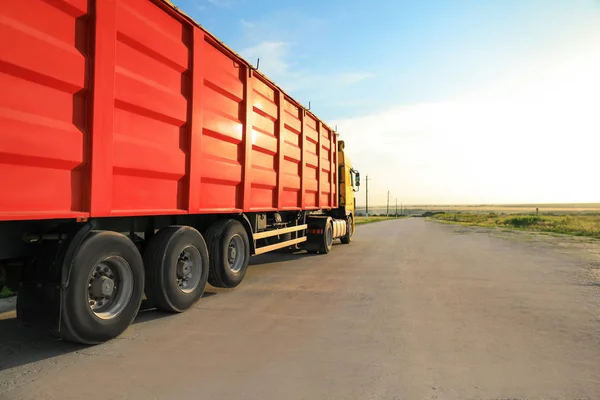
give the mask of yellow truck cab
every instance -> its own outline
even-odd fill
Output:
[[[345,145],[343,140],[338,142],[339,181],[339,208],[341,213],[346,216],[348,222],[350,234],[350,238],[354,232],[355,225],[354,222],[356,201],[355,200],[354,193],[358,191],[360,186],[360,173],[352,168],[352,163],[348,156],[344,150]]]

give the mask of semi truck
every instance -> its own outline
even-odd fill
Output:
[[[134,320],[144,296],[161,311],[180,313],[201,300],[207,282],[216,287],[233,288],[243,282],[250,256],[278,250],[328,254],[335,239],[349,245],[354,233],[355,194],[361,182],[334,130],[182,11],[166,0],[28,0],[3,2],[0,12],[0,285],[17,292],[17,316],[22,324],[48,329],[68,341],[93,345],[119,336]]]

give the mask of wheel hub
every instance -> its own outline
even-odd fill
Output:
[[[232,262],[235,260],[237,253],[237,251],[235,247],[234,246],[230,246],[229,249],[229,261]]]
[[[200,281],[202,266],[201,257],[199,251],[195,247],[190,245],[185,247],[181,252],[179,256],[176,269],[177,277],[177,284],[180,290],[186,293],[192,292],[198,285]]]
[[[90,273],[88,288],[88,303],[91,310],[99,319],[112,319],[116,317],[126,308],[133,293],[133,277],[130,265],[125,259],[119,256],[109,256],[96,265]]]
[[[239,234],[234,234],[236,235],[232,236],[229,242],[227,253],[227,260],[229,267],[232,272],[237,273],[242,269],[244,262],[244,258],[245,246],[244,242]]]
[[[177,265],[177,274],[179,278],[184,278],[191,274],[192,268],[192,267],[190,263],[187,258],[188,257],[182,257]]]
[[[91,284],[91,292],[94,297],[99,298],[111,297],[113,295],[115,288],[115,284],[113,280],[105,276],[103,276],[98,279],[94,279]]]

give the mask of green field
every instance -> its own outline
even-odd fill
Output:
[[[0,290],[0,298],[2,298],[9,297],[15,295],[11,291],[6,288],[2,288],[4,289]]]
[[[403,213],[411,215],[420,215],[427,211],[436,212],[456,212],[514,214],[526,214],[535,213],[536,209],[541,213],[564,214],[578,214],[582,213],[589,214],[600,214],[600,203],[541,203],[533,204],[497,204],[449,205],[403,205]],[[370,214],[386,214],[386,206],[375,206],[369,208]],[[356,211],[358,215],[364,215],[365,211],[364,207],[357,207]]]
[[[397,217],[373,216],[369,216],[369,217],[368,221],[365,216],[357,216],[355,219],[355,224],[358,225],[377,222],[394,219],[398,219],[402,217]]]
[[[600,215],[572,214],[565,215],[525,214],[519,214],[499,215],[495,213],[471,213],[455,212],[453,213],[443,213],[431,216],[430,219],[443,222],[474,226],[491,227],[496,227],[541,232],[547,232],[600,238]]]

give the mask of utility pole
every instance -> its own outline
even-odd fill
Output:
[[[386,217],[389,217],[389,196],[390,192],[388,190],[387,197],[387,204],[386,213]]]
[[[396,196],[395,205],[395,216],[397,219],[398,215],[398,211],[397,202],[397,198]]]
[[[366,219],[368,222],[369,217],[368,200],[368,184],[369,178],[367,174],[365,179],[366,185]]]

